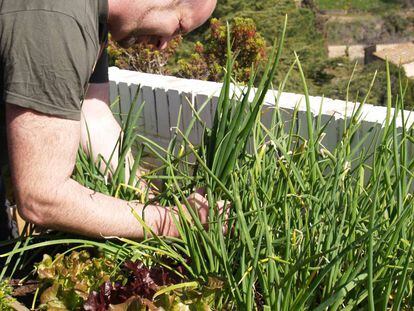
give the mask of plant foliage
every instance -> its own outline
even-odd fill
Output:
[[[45,254],[43,259],[36,267],[37,274],[43,288],[40,300],[42,309],[61,309],[74,310],[80,307],[88,297],[90,292],[98,288],[102,282],[110,280],[111,273],[115,270],[115,266],[113,262],[100,258],[91,258],[87,251],[78,252],[74,251],[68,257],[61,254],[56,255],[54,259],[50,256]]]
[[[213,18],[210,22],[210,27],[204,38],[205,45],[199,41],[195,45],[194,51],[189,60],[184,59],[179,61],[179,70],[177,74],[181,77],[215,81],[220,81],[224,74],[223,67],[225,67],[226,59],[223,55],[226,55],[227,37],[226,25],[220,20]],[[265,41],[256,28],[256,26],[252,19],[236,17],[233,21],[231,26],[232,50],[237,55],[233,67],[234,73],[239,81],[246,82],[250,79],[252,64],[255,69],[265,58],[266,54],[266,45]]]
[[[100,242],[76,239],[51,239],[39,244],[23,243],[7,254],[9,258],[46,245],[74,245],[78,248],[98,248],[118,266],[133,262],[132,274],[120,286],[112,281],[94,289],[97,304],[107,306],[113,291],[133,293],[123,303],[148,308],[164,301],[195,310],[207,308],[214,310],[412,310],[414,306],[414,209],[413,184],[414,180],[413,125],[406,122],[405,99],[407,85],[400,81],[393,92],[389,65],[384,86],[386,91],[387,115],[384,124],[361,122],[363,109],[370,92],[358,103],[348,102],[353,114],[342,120],[339,139],[334,146],[327,146],[332,121],[313,114],[310,105],[309,90],[298,55],[280,83],[281,91],[294,69],[302,81],[306,113],[295,111],[289,115],[281,107],[263,107],[268,91],[282,61],[283,40],[286,26],[274,47],[257,90],[253,89],[255,73],[246,85],[232,84],[234,60],[228,35],[226,71],[212,129],[207,129],[200,115],[207,104],[194,111],[194,116],[184,133],[177,127],[168,147],[164,148],[153,141],[133,132],[136,126],[132,116],[126,117],[123,136],[116,150],[122,155],[133,140],[137,140],[163,164],[159,168],[146,174],[144,179],[162,179],[162,187],[154,200],[165,206],[176,205],[179,211],[175,221],[180,234],[178,238],[165,238],[154,235],[143,219],[137,218],[137,224],[144,227],[147,236],[140,242],[121,238]],[[124,162],[113,173],[109,183],[99,171],[100,164],[86,159],[77,162],[74,175],[88,187],[131,200],[139,198],[133,180],[125,187]],[[188,194],[200,188],[205,189],[210,208],[208,228],[202,224],[187,200]],[[151,274],[153,269],[160,266],[177,278],[177,282],[158,283]],[[191,129],[198,121],[204,130],[201,146],[193,146],[188,138]],[[227,207],[224,212],[216,207],[223,201]],[[278,104],[281,93],[272,93]],[[145,198],[146,205],[154,202]],[[182,210],[185,204],[189,215]],[[142,151],[136,158],[141,161]]]
[[[12,304],[15,300],[12,296],[13,289],[10,285],[8,281],[9,280],[1,280],[0,283],[0,310],[9,311],[15,310],[12,308]]]
[[[109,58],[109,66],[116,66],[122,69],[138,71],[142,71],[147,73],[162,74],[171,74],[171,70],[168,66],[169,61],[176,51],[181,42],[182,38],[178,36],[169,43],[166,49],[160,50],[155,49],[152,45],[144,43],[139,43],[127,48],[121,48],[115,42],[110,39],[108,48]]]

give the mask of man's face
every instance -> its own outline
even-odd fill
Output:
[[[216,4],[216,0],[187,0],[183,1],[163,0],[155,0],[137,1],[135,0],[136,8],[125,6],[127,11],[118,25],[110,25],[110,31],[113,39],[119,43],[122,47],[128,47],[136,43],[148,43],[153,45],[160,49],[165,48],[170,40],[178,35],[187,33],[202,25],[212,13]]]

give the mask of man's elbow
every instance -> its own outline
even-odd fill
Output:
[[[55,195],[51,195],[52,191],[41,191],[27,190],[25,191],[18,191],[18,195],[16,196],[17,204],[18,211],[20,215],[24,220],[37,226],[44,227],[49,227],[53,225],[53,219],[55,218],[53,214],[53,206],[56,206],[58,203],[58,197]]]

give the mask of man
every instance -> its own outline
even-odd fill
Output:
[[[131,212],[131,205],[124,201],[93,192],[70,179],[79,143],[86,144],[85,121],[91,134],[93,155],[101,154],[108,159],[119,137],[120,129],[108,107],[109,94],[106,56],[104,48],[108,30],[114,40],[125,46],[138,42],[148,42],[162,49],[175,36],[189,32],[204,23],[215,7],[217,0],[0,0],[0,117],[4,118],[0,123],[0,166],[4,165],[7,153],[3,136],[7,133],[8,157],[15,197],[20,215],[27,221],[38,226],[95,237],[110,236],[119,236],[137,239],[143,237],[143,230]],[[168,208],[148,205],[145,209],[145,220],[156,234],[174,236],[178,234]],[[208,205],[200,195],[194,195],[191,203],[198,208],[201,220],[207,223]],[[143,215],[143,205],[136,204],[132,207],[139,215]],[[117,164],[115,158],[112,166]]]

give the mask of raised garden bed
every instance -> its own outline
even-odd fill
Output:
[[[325,116],[313,107],[299,61],[294,61],[304,83],[303,110],[294,102],[291,115],[279,105],[264,108],[273,74],[276,70],[282,45],[275,50],[261,85],[255,92],[248,86],[231,86],[231,54],[227,66],[228,73],[218,96],[209,128],[202,116],[211,98],[190,107],[190,118],[185,119],[186,102],[182,100],[177,119],[169,118],[170,135],[158,143],[140,132],[139,119],[133,112],[144,113],[157,109],[132,105],[126,110],[122,100],[117,109],[123,122],[125,136],[119,149],[122,155],[125,146],[136,143],[137,161],[141,161],[143,154],[150,154],[161,163],[160,168],[149,172],[144,177],[147,181],[160,180],[162,184],[154,200],[138,191],[134,180],[126,187],[121,175],[113,174],[109,180],[99,170],[100,163],[92,163],[80,150],[73,178],[92,189],[128,200],[156,201],[165,206],[184,204],[188,208],[189,216],[180,208],[177,217],[181,238],[163,238],[155,236],[146,228],[147,237],[139,242],[121,238],[96,241],[55,233],[18,240],[13,250],[2,256],[9,256],[9,263],[2,276],[17,278],[33,268],[33,262],[37,261],[36,272],[21,281],[22,285],[35,276],[40,285],[32,297],[34,307],[52,310],[147,310],[337,310],[360,309],[383,310],[394,309],[411,310],[414,306],[413,285],[413,263],[414,215],[412,190],[414,159],[411,155],[414,138],[404,107],[404,84],[398,94],[390,94],[382,123],[366,121],[364,101],[349,105],[340,118]],[[189,206],[187,198],[194,190],[203,188],[211,208],[209,228],[202,226],[196,213]],[[284,94],[276,93],[272,100],[281,105]],[[143,128],[161,130],[156,118],[156,126],[145,123]],[[217,208],[219,202],[229,208],[226,214]],[[326,138],[334,128],[335,141]],[[145,226],[144,220],[137,216],[137,225]],[[2,297],[0,288],[0,303],[8,303],[8,298]],[[193,127],[201,135],[191,138]],[[145,97],[149,89],[142,88],[140,95]],[[198,138],[198,144],[190,142]],[[287,114],[291,121],[286,123]]]

